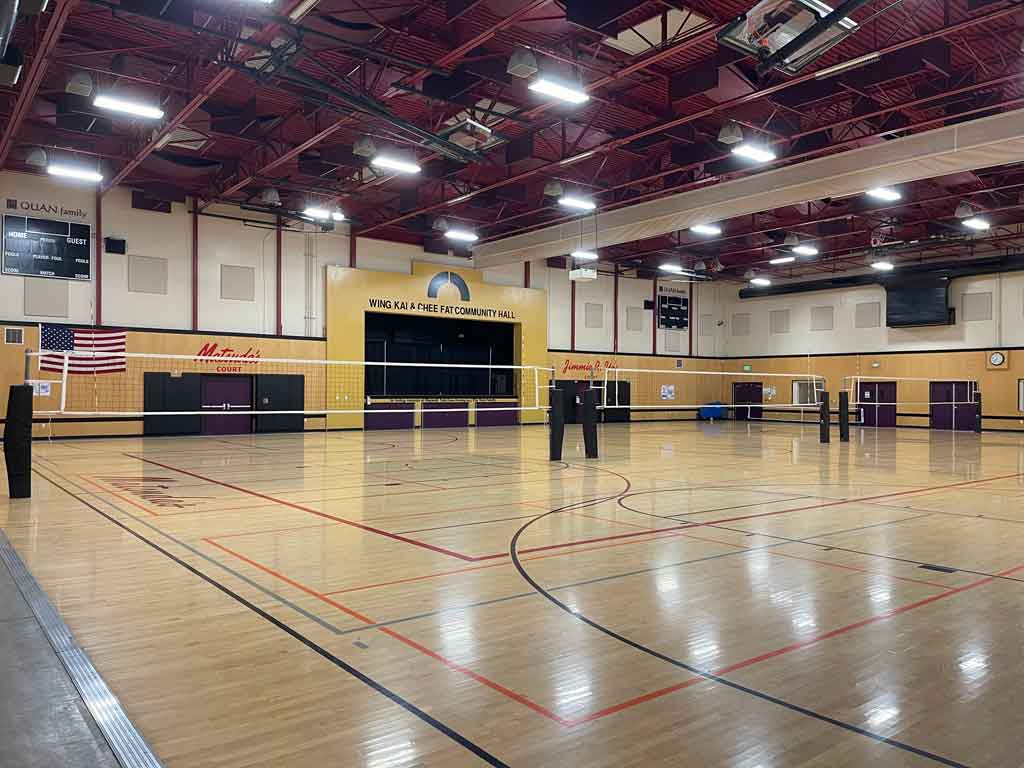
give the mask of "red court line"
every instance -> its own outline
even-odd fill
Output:
[[[727,666],[715,671],[715,675],[722,675],[745,668],[766,660],[808,647],[855,630],[902,614],[992,582],[1002,577],[1024,570],[1024,564],[1022,564],[963,586],[949,589],[943,592],[915,602],[811,638]]]
[[[267,500],[323,518],[354,527],[408,544],[429,550],[465,561],[473,561],[474,558],[434,545],[412,539],[377,528],[341,518],[288,501],[211,478],[148,459],[125,454],[142,462],[151,464],[243,493]]]
[[[692,678],[682,683],[629,700],[576,720],[564,718],[527,697],[468,668],[451,660],[404,635],[388,627],[374,627],[374,629],[439,662],[445,666],[491,689],[549,719],[565,727],[571,727],[578,724],[591,721],[667,694],[686,686],[700,682],[702,678]],[[362,614],[349,608],[319,592],[268,567],[210,539],[203,539],[210,545],[291,586],[328,604],[366,624],[373,625],[378,623]]]

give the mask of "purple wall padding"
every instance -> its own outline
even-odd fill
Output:
[[[467,427],[469,423],[468,402],[438,402],[434,403],[426,402],[422,404],[422,428],[460,428]],[[445,410],[445,409],[462,409],[454,412]]]
[[[387,403],[371,404],[368,409],[374,412],[364,414],[364,426],[365,430],[404,429],[413,429],[415,425],[415,414],[411,412],[415,407],[415,403]],[[402,411],[411,411],[407,413],[388,413],[395,410]]]
[[[510,408],[516,407],[520,404],[514,402],[496,402],[492,403],[476,403],[476,426],[480,427],[499,426],[513,426],[519,424],[519,412],[514,410],[491,410],[489,409]]]

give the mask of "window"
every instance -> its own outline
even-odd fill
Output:
[[[961,311],[961,317],[964,322],[984,321],[991,321],[993,317],[993,297],[991,292],[980,292],[978,293],[966,293],[962,294]]]
[[[750,336],[750,329],[751,315],[748,313],[741,313],[732,315],[732,335],[736,337]]]
[[[855,309],[855,328],[878,328],[881,324],[881,306],[880,302],[864,302],[862,303],[857,303]]]
[[[585,327],[589,329],[598,329],[603,328],[603,315],[604,305],[599,303],[591,303],[589,302],[585,304]]]
[[[790,331],[790,311],[787,309],[783,310],[770,311],[770,330],[771,334],[788,334]]]
[[[820,306],[811,308],[811,312],[810,331],[829,331],[834,329],[834,306]]]
[[[1024,412],[1024,379],[1020,379],[1018,382],[1018,411]]]
[[[24,344],[23,335],[23,328],[19,327],[7,327],[5,330],[5,344],[20,345]]]
[[[643,307],[630,306],[626,308],[626,330],[638,332],[643,330]]]
[[[792,383],[792,402],[796,405],[805,405],[817,407],[818,403],[818,390],[824,389],[824,382],[819,382],[816,391],[816,385],[815,381],[809,381],[799,380]]]

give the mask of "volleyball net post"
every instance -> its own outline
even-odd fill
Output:
[[[840,442],[849,442],[850,438],[850,400],[848,391],[843,390],[838,393],[839,425]]]

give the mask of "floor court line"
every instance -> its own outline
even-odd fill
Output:
[[[143,543],[221,592],[264,620],[303,644],[308,648],[388,699],[495,768],[511,768],[502,761],[469,739],[357,669],[290,626],[254,604],[215,579],[191,565],[125,524],[46,476],[34,470],[38,474],[56,487]],[[243,576],[239,575],[245,582],[257,587],[262,592],[269,592]],[[186,544],[178,542],[191,551],[195,551]],[[228,572],[236,573],[225,567]]]

